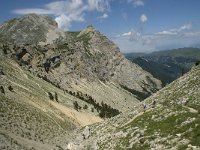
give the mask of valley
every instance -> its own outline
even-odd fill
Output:
[[[180,77],[184,74],[188,72],[200,58],[200,48],[195,48],[189,47],[187,48],[183,48],[168,50],[159,51],[150,53],[149,54],[141,53],[138,54],[136,53],[125,54],[126,58],[142,67],[145,70],[149,72],[157,78],[161,80],[163,84],[164,85],[168,84]]]

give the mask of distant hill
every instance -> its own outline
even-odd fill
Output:
[[[177,49],[169,50],[153,52],[149,54],[143,54],[138,55],[138,53],[133,53],[125,54],[126,58],[137,64],[147,71],[154,75],[154,77],[155,77],[161,80],[164,85],[169,83],[173,81],[179,77],[183,74],[189,71],[194,64],[199,60],[200,60],[200,49],[198,48],[181,48]]]
[[[189,48],[184,48],[174,49],[170,50],[158,51],[148,54],[150,56],[155,56],[153,57],[160,56],[169,56],[175,58],[180,57],[189,58],[196,59],[200,59],[200,48],[196,48],[188,47]]]
[[[145,56],[147,54],[145,53],[126,53],[124,54],[127,59],[131,60],[136,58]]]

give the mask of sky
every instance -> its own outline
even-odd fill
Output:
[[[89,25],[93,25],[98,30],[104,34],[121,48],[120,49],[123,53],[136,52],[148,52],[186,47],[200,47],[200,0],[1,0],[0,11],[0,21],[1,23],[15,17],[31,13],[50,15],[55,19],[61,29],[68,31],[81,31]]]

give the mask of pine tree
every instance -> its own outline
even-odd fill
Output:
[[[58,96],[56,91],[55,94],[55,99],[58,103]]]
[[[48,95],[50,100],[54,100],[53,94],[49,92],[48,91]]]
[[[13,92],[13,88],[14,87],[10,86],[8,87],[9,91]]]
[[[74,109],[78,111],[79,107],[78,102],[76,101],[72,104],[74,105]]]
[[[5,90],[4,90],[3,86],[0,86],[0,89],[1,93],[5,94]]]

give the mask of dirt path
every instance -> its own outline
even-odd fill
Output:
[[[15,82],[10,80],[11,79],[6,79],[7,81],[13,84],[26,90],[30,92],[33,92],[31,90],[24,86]]]
[[[133,121],[138,117],[144,114],[143,110],[142,112],[141,112],[136,115],[130,120],[123,125],[123,127],[127,125]],[[199,112],[195,109],[187,106],[182,106],[185,108],[189,110],[189,112],[193,113],[197,113]],[[154,108],[150,108],[145,111],[146,112],[148,112],[152,110]]]
[[[187,106],[182,106],[185,108],[189,110],[189,112],[193,113],[197,113],[199,112],[195,109]]]

